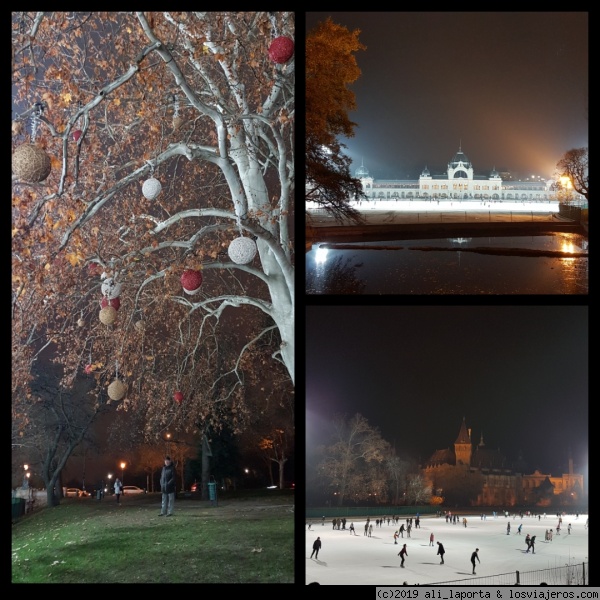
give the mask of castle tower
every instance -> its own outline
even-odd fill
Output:
[[[464,416],[463,421],[457,438],[454,444],[455,448],[456,464],[457,466],[462,465],[466,467],[470,467],[472,453],[471,434],[470,430],[467,430]]]

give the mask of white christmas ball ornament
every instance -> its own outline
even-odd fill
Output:
[[[248,264],[254,259],[257,250],[255,242],[251,239],[247,237],[240,237],[233,239],[229,246],[228,251],[229,256],[232,261],[238,264]]]
[[[144,182],[142,188],[142,192],[145,197],[150,200],[154,199],[158,196],[162,189],[160,181],[155,178],[150,178]]]
[[[114,299],[120,296],[122,288],[122,284],[115,282],[113,278],[108,278],[102,283],[101,288],[102,294],[110,300]]]

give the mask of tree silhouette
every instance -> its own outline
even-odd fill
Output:
[[[359,213],[348,203],[348,199],[365,197],[360,180],[352,177],[349,171],[351,160],[341,152],[346,146],[339,141],[338,136],[353,137],[356,124],[349,119],[348,112],[356,108],[355,95],[347,86],[359,78],[361,73],[353,53],[367,48],[358,41],[359,29],[352,32],[328,18],[307,34],[306,45],[306,199],[327,210],[340,220],[349,217],[357,221],[362,220]]]
[[[560,175],[568,177],[573,187],[578,193],[583,195],[589,201],[589,187],[588,152],[588,148],[577,148],[569,150],[557,164]]]

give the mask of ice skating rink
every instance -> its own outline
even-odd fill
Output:
[[[308,519],[305,527],[306,543],[306,583],[317,582],[323,585],[363,585],[398,586],[405,581],[410,585],[455,582],[459,585],[470,585],[468,580],[473,579],[473,585],[482,585],[481,577],[507,573],[535,571],[588,561],[588,530],[585,526],[588,514],[562,515],[561,535],[556,535],[557,513],[546,513],[546,517],[518,516],[487,516],[483,521],[480,514],[461,514],[459,524],[447,523],[444,516],[421,516],[420,529],[413,526],[410,539],[406,533],[394,544],[393,533],[407,520],[401,518],[396,526],[391,522],[377,528],[372,517],[373,529],[371,537],[364,535],[365,519],[354,521],[356,536],[347,531],[351,521],[347,521],[345,530],[333,530],[331,519],[322,525],[320,520]],[[525,538],[528,533],[536,536],[535,553],[526,554]],[[310,558],[313,543],[319,535],[322,543],[318,559]],[[481,564],[477,563],[476,575],[472,575],[471,554],[478,547]],[[404,568],[400,568],[400,558],[398,553],[405,542],[408,554]],[[443,566],[437,554],[439,540],[446,550]],[[553,542],[544,542],[546,529],[554,529]],[[467,517],[467,528],[462,525],[462,517]],[[520,536],[516,531],[521,522],[523,526]],[[430,546],[430,535],[433,531],[434,545]],[[506,535],[509,520],[511,525],[510,535]],[[572,526],[570,536],[567,529],[569,522]],[[306,529],[311,522],[311,530]]]

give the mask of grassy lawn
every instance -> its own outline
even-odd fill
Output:
[[[161,495],[157,494],[123,497],[120,507],[112,496],[99,500],[88,498],[64,498],[59,507],[42,509],[17,520],[12,526],[12,583],[294,583],[294,498],[292,490],[268,490],[264,492],[219,495],[217,506],[192,498],[177,498],[173,517],[159,517]]]

